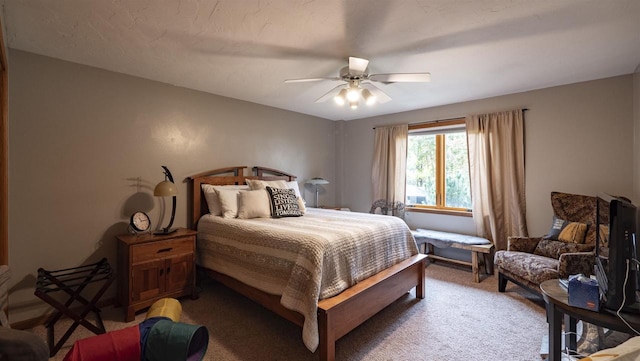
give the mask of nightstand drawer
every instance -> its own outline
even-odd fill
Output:
[[[173,239],[145,244],[136,245],[132,247],[132,253],[131,260],[132,264],[158,259],[162,259],[195,252],[194,251],[193,238],[191,237],[182,237]]]

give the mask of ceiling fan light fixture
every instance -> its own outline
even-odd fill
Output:
[[[339,105],[340,106],[344,105],[346,102],[347,93],[347,89],[345,89],[343,88],[334,98],[335,103]]]
[[[360,91],[361,89],[357,87],[349,87],[349,88],[346,95],[347,101],[348,99],[350,103],[355,102],[357,102],[360,97]]]
[[[376,103],[377,97],[368,90],[370,89],[366,89],[366,88],[362,90],[362,96],[366,104],[370,106]]]
[[[386,84],[393,83],[418,82],[426,82],[430,81],[430,73],[425,72],[421,73],[390,73],[370,74],[368,66],[370,60],[354,57],[349,57],[349,65],[341,68],[338,77],[329,77],[298,79],[287,79],[284,83],[292,83],[311,82],[327,80],[334,81],[340,81],[343,83],[336,86],[315,100],[315,103],[321,103],[333,98],[338,106],[343,106],[348,103],[351,109],[357,109],[361,99],[368,106],[378,103],[385,104],[393,99],[383,91],[372,83],[378,82]]]

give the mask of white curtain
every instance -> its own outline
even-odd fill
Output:
[[[522,109],[497,113],[473,115],[466,118],[466,128],[468,140],[468,144],[473,216],[478,235],[488,238],[495,244],[496,250],[506,249],[508,236],[528,236],[526,221],[524,153],[524,123]]]
[[[383,199],[389,202],[405,202],[405,187],[407,148],[408,131],[408,124],[391,126],[375,127],[374,156],[372,171],[373,197],[373,201]]]

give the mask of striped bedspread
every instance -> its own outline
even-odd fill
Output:
[[[203,216],[198,223],[197,263],[202,266],[230,276],[248,285],[268,293],[282,296],[281,303],[284,307],[301,313],[305,319],[303,327],[303,342],[310,351],[315,351],[319,342],[318,327],[316,315],[318,300],[334,296],[361,281],[413,255],[418,254],[417,246],[408,226],[398,217],[309,208],[304,216],[288,218],[225,219],[210,215]]]

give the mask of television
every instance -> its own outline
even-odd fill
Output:
[[[606,194],[599,194],[596,199],[596,259],[595,272],[599,287],[603,308],[608,310],[640,313],[640,307],[639,298],[640,282],[638,262],[640,258],[640,251],[636,243],[636,208],[628,199],[621,197],[616,197]]]

